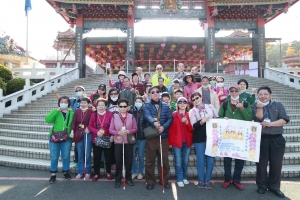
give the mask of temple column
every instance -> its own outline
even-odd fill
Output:
[[[127,70],[127,66],[128,68],[128,72],[133,72],[134,70],[135,49],[134,31],[134,7],[132,6],[128,6],[128,16],[127,33],[127,46],[125,70]],[[129,12],[131,9],[131,13]]]
[[[264,77],[264,71],[266,59],[266,54],[265,35],[265,29],[264,24],[265,26],[265,22],[264,18],[260,17],[258,17],[257,22],[257,28],[255,29],[255,33],[252,34],[252,42],[253,58],[253,62],[258,62],[258,77]]]
[[[79,73],[79,78],[84,78],[85,76],[86,67],[85,66],[85,53],[83,57],[83,51],[85,51],[85,45],[83,45],[83,41],[82,38],[83,34],[84,20],[82,15],[77,18],[76,19],[76,23],[75,46],[76,46],[75,51],[75,62],[78,63]],[[83,62],[84,60],[84,64]]]
[[[214,19],[210,17],[210,14],[208,6],[206,6],[207,16],[206,18],[207,22],[204,27],[205,37],[205,71],[208,72],[214,72],[216,67],[214,63],[215,63],[215,57],[214,59],[215,53],[215,26]]]

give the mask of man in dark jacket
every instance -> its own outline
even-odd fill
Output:
[[[148,190],[152,190],[156,181],[154,170],[155,168],[155,162],[158,151],[159,153],[158,166],[158,170],[160,181],[159,183],[162,184],[161,163],[160,155],[161,157],[162,155],[164,174],[164,188],[169,189],[170,185],[168,182],[170,169],[168,157],[168,130],[172,122],[172,114],[170,109],[168,105],[159,100],[160,95],[159,86],[155,86],[149,89],[149,93],[151,101],[144,106],[143,109],[144,118],[146,122],[146,127],[151,126],[155,127],[161,135],[162,151],[160,149],[160,138],[158,137],[153,138],[149,139],[146,139],[146,161],[145,178],[147,183],[146,187]],[[160,108],[160,116],[157,115]]]

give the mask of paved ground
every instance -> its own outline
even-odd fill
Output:
[[[0,166],[0,199],[4,200],[23,199],[65,199],[79,200],[94,199],[120,199],[124,200],[141,199],[145,200],[150,199],[152,200],[157,199],[171,200],[172,199],[182,199],[186,200],[193,199],[216,199],[238,199],[249,199],[253,200],[260,199],[280,199],[271,192],[267,192],[263,195],[256,194],[256,187],[253,179],[244,180],[245,191],[239,191],[233,187],[226,189],[221,188],[221,184],[222,180],[213,180],[213,190],[210,191],[198,189],[195,185],[193,180],[189,185],[184,188],[179,188],[175,186],[174,180],[172,180],[172,189],[168,190],[167,189],[163,195],[160,185],[156,184],[153,191],[146,190],[144,181],[135,181],[135,186],[131,187],[126,187],[126,190],[114,188],[114,181],[108,181],[104,179],[95,183],[90,181],[79,181],[72,179],[71,181],[63,180],[61,172],[57,174],[58,180],[53,184],[49,185],[48,181],[50,174],[45,171],[31,170],[12,168]],[[300,199],[300,178],[295,178],[291,179],[285,179],[282,183],[282,190],[288,198],[285,199]],[[76,175],[71,174],[73,178]]]

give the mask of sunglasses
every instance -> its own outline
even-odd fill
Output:
[[[109,95],[118,95],[118,93],[112,93]]]
[[[101,88],[97,90],[104,91],[106,90],[102,88]]]
[[[201,97],[197,97],[193,99],[192,98],[192,102],[193,102],[199,99]]]
[[[238,93],[240,91],[234,90],[230,90],[231,93]]]
[[[157,91],[152,91],[151,94],[160,93],[160,91],[156,90]]]
[[[157,70],[162,70],[162,68],[157,68]]]
[[[127,108],[129,106],[119,106],[119,108]]]
[[[217,83],[223,83],[225,81],[217,81]]]
[[[80,92],[84,90],[82,90],[75,90],[75,92]]]
[[[178,102],[176,103],[178,104],[187,104],[187,101],[180,101]]]

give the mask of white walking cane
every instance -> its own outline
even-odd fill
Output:
[[[123,189],[125,190],[126,185],[125,176],[125,167],[124,152],[124,135],[123,138],[123,142],[122,146],[123,160],[122,172],[123,180]]]
[[[162,178],[162,190],[164,194],[164,174],[163,163],[162,152],[162,148],[161,135],[160,136],[160,146],[161,160],[161,164]]]
[[[86,137],[85,148],[85,162],[84,175],[84,180],[86,180],[85,175],[86,177],[86,160],[87,146],[87,135],[85,132]]]

